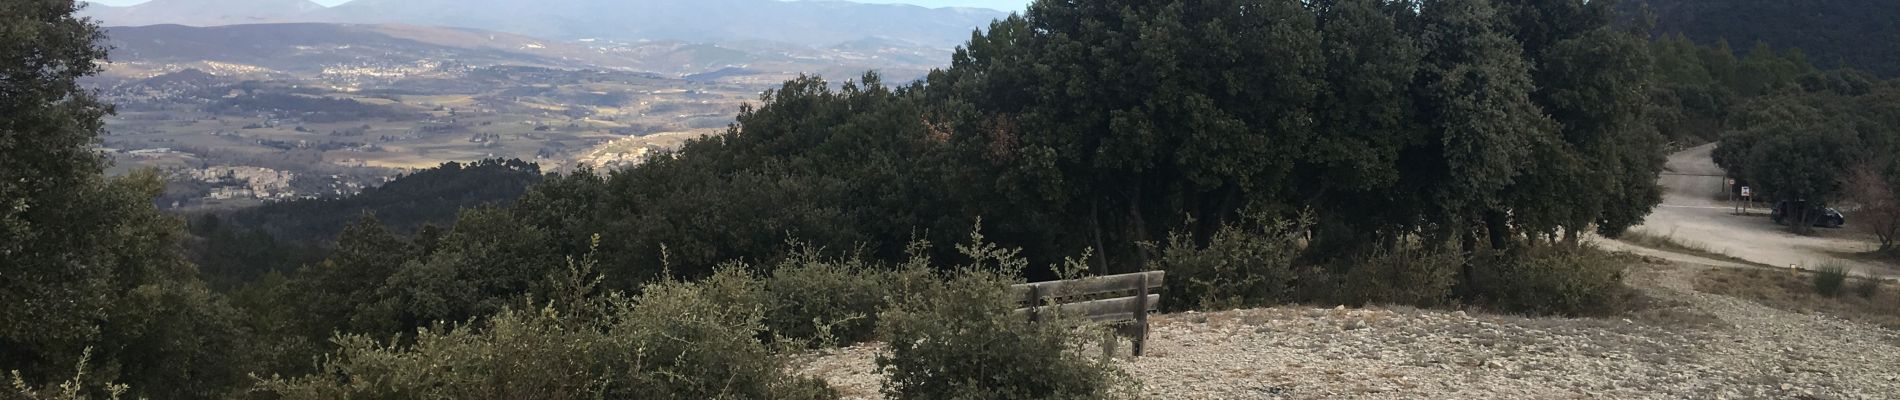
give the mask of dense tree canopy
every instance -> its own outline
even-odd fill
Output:
[[[276,238],[297,242],[323,242],[336,237],[348,223],[367,213],[374,214],[385,223],[405,232],[412,232],[425,224],[444,225],[455,220],[457,209],[488,204],[507,204],[520,197],[531,186],[541,181],[542,174],[538,165],[516,159],[486,159],[468,163],[450,162],[397,177],[382,185],[345,197],[304,199],[270,203],[262,206],[235,211],[223,216],[234,229],[262,231]]]
[[[1661,194],[1652,177],[1662,169],[1661,136],[1650,121],[1648,92],[1653,85],[1652,59],[1638,33],[1612,27],[1613,9],[1609,2],[1512,1],[1499,2],[1511,22],[1510,35],[1521,43],[1531,64],[1537,88],[1530,97],[1557,125],[1556,138],[1534,152],[1537,160],[1526,174],[1510,208],[1527,233],[1551,233],[1561,229],[1572,238],[1594,225],[1600,233],[1614,235],[1642,220],[1650,206],[1659,202]]]
[[[453,224],[462,208],[510,204],[543,179],[538,165],[518,160],[487,159],[469,163],[450,162],[394,178],[383,185],[349,196],[291,200],[231,211],[208,211],[189,217],[187,255],[199,267],[206,281],[218,288],[229,288],[236,284],[257,280],[270,273],[289,273],[304,264],[320,261],[346,227],[368,214],[397,232],[430,235],[441,233],[439,227]]]
[[[1470,231],[1482,221],[1499,245],[1524,225],[1538,232],[1587,229],[1599,222],[1613,232],[1638,220],[1656,200],[1652,176],[1660,166],[1659,143],[1642,114],[1649,62],[1637,33],[1613,29],[1610,6],[1601,2],[1532,2],[1494,6],[1489,1],[1341,2],[1037,3],[1022,17],[999,21],[957,54],[951,68],[931,74],[925,91],[937,118],[956,130],[949,140],[989,186],[990,199],[1014,199],[1008,207],[980,207],[979,212],[1023,213],[1033,228],[994,227],[1056,246],[1093,247],[1119,263],[1145,258],[1132,243],[1153,240],[1186,224],[1202,240],[1245,208],[1328,211],[1320,229],[1361,244],[1371,238],[1417,233],[1421,227],[1444,235]],[[1506,220],[1505,214],[1525,216],[1573,199],[1554,198],[1592,191],[1635,192],[1625,197],[1601,196],[1562,218]],[[1588,180],[1554,176],[1519,185],[1521,175],[1591,174]],[[1585,181],[1581,187],[1540,187],[1535,183]],[[1059,221],[1074,230],[1032,232]]]
[[[1900,148],[1900,108],[1894,105],[1900,98],[1900,85],[1869,80],[1851,71],[1810,72],[1799,78],[1800,86],[1753,98],[1738,106],[1725,125],[1727,129],[1714,153],[1715,161],[1731,175],[1760,188],[1763,198],[1773,201],[1799,201],[1808,206],[1821,206],[1843,201],[1857,188],[1849,187],[1850,173],[1858,169],[1876,172],[1886,171]],[[1798,219],[1795,226],[1805,229]]]
[[[1210,232],[1251,201],[1277,203],[1288,197],[1293,161],[1313,135],[1310,105],[1318,90],[1318,36],[1313,16],[1296,2],[1041,2],[1031,6],[1027,16],[1000,21],[956,55],[950,68],[932,74],[927,82],[944,121],[955,130],[952,140],[961,152],[981,154],[991,172],[975,172],[1000,177],[986,190],[1032,192],[1010,195],[1019,205],[1044,216],[1032,219],[1088,229],[1052,236],[1089,239],[1057,244],[1094,246],[1125,263],[1136,258],[1127,243],[1156,239],[1192,218],[1198,232]]]
[[[75,79],[97,72],[104,53],[96,25],[72,17],[76,4],[69,0],[26,0],[0,3],[0,92],[0,305],[0,370],[17,370],[36,383],[69,373],[90,349],[95,382],[117,381],[144,386],[133,394],[167,398],[211,396],[238,383],[250,352],[237,341],[232,312],[195,280],[195,271],[179,252],[180,222],[159,212],[149,203],[163,187],[160,178],[150,172],[109,179],[103,176],[104,159],[93,146],[111,109],[79,86]]]

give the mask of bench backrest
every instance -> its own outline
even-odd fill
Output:
[[[1135,321],[1145,323],[1145,314],[1158,310],[1159,298],[1158,289],[1162,286],[1165,276],[1165,271],[1149,271],[1145,272],[1066,280],[1019,284],[1011,286],[1011,294],[1021,300],[1025,306],[1016,312],[1028,314],[1032,318],[1039,318],[1043,313],[1056,312],[1088,318],[1094,321],[1110,323]]]

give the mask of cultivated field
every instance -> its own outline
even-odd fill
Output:
[[[521,67],[434,69],[423,73],[394,75],[366,82],[365,75],[292,77],[262,76],[225,77],[187,70],[116,84],[107,94],[121,112],[107,120],[110,133],[101,144],[116,160],[115,173],[153,167],[174,175],[173,192],[165,199],[182,207],[216,206],[229,199],[219,189],[245,186],[243,179],[189,179],[184,176],[216,176],[212,171],[237,167],[262,168],[295,175],[294,184],[286,193],[230,195],[262,199],[347,194],[399,174],[448,162],[510,157],[540,163],[544,170],[567,170],[587,161],[597,167],[641,161],[647,153],[675,147],[686,139],[722,130],[742,105],[755,100],[764,85],[685,80],[638,73],[557,70]]]

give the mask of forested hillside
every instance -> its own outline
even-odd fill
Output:
[[[460,209],[511,204],[543,178],[537,165],[519,160],[484,160],[466,164],[453,162],[398,177],[382,185],[350,196],[286,201],[232,211],[211,211],[189,216],[187,230],[192,236],[186,243],[187,254],[207,281],[221,288],[252,281],[270,273],[289,273],[300,265],[321,260],[345,226],[369,218],[405,234],[435,235],[455,221]]]
[[[1644,4],[1654,14],[1657,34],[1682,34],[1700,44],[1713,45],[1723,40],[1738,46],[1751,46],[1757,42],[1764,42],[1779,50],[1800,49],[1814,64],[1823,68],[1857,68],[1888,78],[1900,76],[1900,3],[1884,0],[1827,0],[1805,1],[1755,0],[1634,0],[1627,3],[1631,11]]]
[[[1668,143],[1777,132],[1758,115],[1794,114],[1799,122],[1853,126],[1860,142],[1790,140],[1803,147],[1873,146],[1884,117],[1827,118],[1891,105],[1892,84],[1849,72],[1817,72],[1797,55],[1757,49],[1744,59],[1618,24],[1614,2],[1598,0],[1320,0],[1040,1],[972,36],[946,67],[917,82],[891,86],[873,72],[839,84],[817,76],[790,80],[740,111],[728,129],[632,168],[547,175],[520,161],[450,164],[354,198],[282,203],[193,226],[194,241],[231,240],[187,262],[184,223],[151,207],[158,186],[149,174],[108,180],[90,146],[108,109],[74,84],[104,57],[95,26],[74,17],[71,0],[0,2],[5,26],[47,26],[0,31],[0,260],[9,270],[0,285],[0,322],[0,370],[20,370],[19,398],[54,398],[69,377],[85,398],[117,390],[150,398],[839,398],[840,392],[783,368],[787,351],[877,340],[886,342],[884,394],[894,398],[1113,398],[1125,393],[1113,365],[1078,353],[1096,335],[1062,323],[1032,324],[1016,315],[1004,284],[1030,279],[1162,269],[1168,271],[1165,310],[1207,310],[1288,303],[1454,305],[1538,315],[1615,315],[1629,303],[1624,265],[1584,244],[1587,232],[1614,237],[1642,220],[1661,201],[1656,181]],[[348,220],[325,251],[284,256],[227,256],[258,242],[323,235]],[[1786,97],[1844,101],[1836,113],[1764,105]],[[415,228],[455,212],[452,224]]]
[[[284,201],[232,212],[224,216],[229,224],[248,229],[261,230],[279,238],[296,241],[326,240],[335,237],[348,224],[369,213],[400,232],[411,232],[425,224],[445,225],[453,221],[457,209],[486,205],[505,205],[514,201],[543,178],[538,165],[518,160],[483,160],[466,164],[453,162],[397,177],[382,185],[351,196]]]

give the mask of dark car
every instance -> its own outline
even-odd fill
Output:
[[[1791,208],[1807,208],[1808,220],[1812,226],[1832,228],[1838,228],[1845,225],[1845,218],[1837,209],[1824,207],[1802,207],[1802,202],[1795,202],[1783,201],[1776,204],[1771,213],[1771,218],[1775,223],[1785,225],[1791,222],[1792,212]]]

